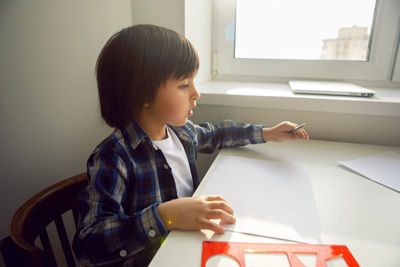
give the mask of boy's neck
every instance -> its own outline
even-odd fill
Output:
[[[140,126],[145,133],[149,136],[152,141],[157,141],[166,139],[168,137],[167,133],[166,124],[155,120],[150,118],[144,114],[142,113],[137,119],[136,117],[136,121]]]

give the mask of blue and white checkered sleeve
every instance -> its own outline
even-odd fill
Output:
[[[226,120],[215,124],[212,124],[208,122],[202,123],[198,125],[192,123],[192,127],[194,127],[197,136],[198,146],[198,151],[200,152],[211,153],[217,149],[226,147],[243,146],[249,144],[265,143],[262,133],[263,125],[248,124],[248,123],[232,121],[233,120]]]

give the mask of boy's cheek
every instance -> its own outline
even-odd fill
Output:
[[[180,106],[172,105],[171,105],[160,111],[164,114],[160,114],[161,116],[166,117],[167,120],[170,121],[176,121],[181,120],[184,115],[184,114],[186,111],[182,108]]]
[[[184,107],[181,107],[183,106],[176,103],[175,103],[171,105],[170,104],[169,110],[169,114],[172,116],[177,117],[182,116],[182,115],[185,111]]]

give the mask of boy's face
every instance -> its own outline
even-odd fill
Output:
[[[152,117],[156,119],[160,122],[174,126],[183,126],[193,114],[193,110],[196,106],[196,101],[200,98],[200,94],[194,86],[194,81],[195,73],[191,77],[179,79],[169,78],[164,85],[163,83],[159,88],[154,102],[150,105],[149,110],[152,114]]]

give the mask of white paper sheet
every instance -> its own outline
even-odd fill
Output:
[[[369,179],[394,190],[400,193],[400,153],[392,152],[389,151],[384,153],[368,157],[353,160],[345,161],[339,161],[340,164],[360,174]]]
[[[234,231],[308,243],[321,243],[320,236],[320,221],[312,188],[307,171],[304,166],[287,162],[260,160],[230,156],[225,156],[218,161],[216,167],[201,195],[220,195],[225,198],[233,209],[236,219],[236,223],[232,225],[226,225],[225,229]]]

